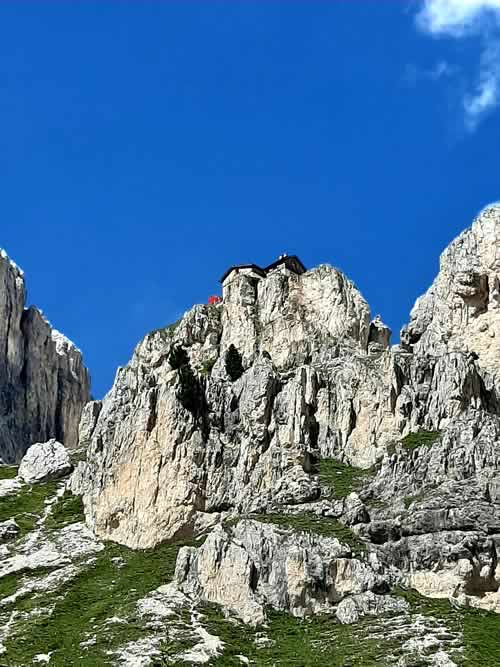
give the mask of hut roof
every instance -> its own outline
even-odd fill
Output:
[[[232,271],[239,269],[251,269],[262,277],[266,277],[267,273],[283,264],[288,268],[298,274],[303,274],[306,270],[306,268],[297,255],[284,255],[271,264],[264,268],[260,267],[255,264],[243,264],[230,266],[225,272],[220,279],[220,282],[223,283]]]

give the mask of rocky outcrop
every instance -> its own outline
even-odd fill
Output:
[[[69,447],[76,446],[78,438],[78,425],[83,407],[89,398],[89,377],[83,363],[81,354],[71,342],[51,327],[40,311],[33,307],[25,309],[26,292],[23,272],[2,251],[0,258],[0,463],[18,462],[32,442],[44,442],[53,436]]]
[[[26,483],[31,484],[57,480],[67,475],[71,472],[73,467],[71,463],[68,451],[62,444],[53,439],[45,443],[36,443],[30,447],[21,462],[18,473],[20,478]]]
[[[339,604],[336,611],[336,615],[340,622],[344,624],[351,624],[356,622],[365,616],[376,616],[400,613],[406,611],[409,607],[408,603],[404,600],[387,595],[378,595],[368,590],[367,592],[350,596],[343,599]]]
[[[390,340],[392,333],[389,327],[384,324],[379,315],[378,314],[370,324],[368,343],[368,351],[372,353],[381,352],[389,348]]]
[[[258,511],[274,498],[297,502],[317,497],[320,492],[317,483],[308,473],[316,445],[316,429],[312,401],[315,372],[301,367],[284,382],[279,378],[268,357],[260,356],[240,380],[206,385],[207,412],[200,417],[194,415],[182,406],[177,396],[181,380],[178,372],[170,369],[165,354],[159,366],[145,365],[143,354],[158,355],[157,345],[164,345],[158,333],[140,346],[131,365],[119,373],[112,393],[106,397],[94,429],[86,463],[81,463],[72,480],[72,488],[83,492],[88,521],[98,534],[135,547],[145,547],[192,532],[196,523],[214,521],[228,511]],[[141,373],[145,373],[141,387],[150,386],[146,391],[131,390]],[[161,381],[153,379],[157,373]]]
[[[363,495],[368,504],[378,501],[370,510],[370,521],[358,527],[360,533],[370,541],[383,563],[395,566],[405,573],[406,583],[424,594],[439,597],[453,597],[469,604],[500,611],[500,569],[498,565],[498,552],[500,541],[500,449],[499,445],[500,419],[481,411],[472,410],[453,420],[443,434],[432,443],[423,442],[409,451],[398,445],[394,454],[386,455],[374,481]]]
[[[243,354],[244,365],[249,366],[258,353],[265,351],[269,353],[277,369],[281,371],[297,367],[306,363],[321,364],[338,356],[339,347],[366,350],[370,327],[370,312],[367,303],[351,281],[339,271],[327,265],[322,265],[301,275],[286,271],[277,271],[260,281],[248,275],[238,274],[228,283],[224,283],[224,301],[221,320],[220,343],[220,360],[231,343]],[[215,366],[215,372],[224,365],[220,363]]]
[[[484,209],[471,226],[449,245],[441,256],[439,274],[430,288],[416,303],[411,313],[410,322],[401,332],[401,341],[405,347],[416,352],[438,356],[450,351],[468,351],[478,356],[480,368],[495,378],[498,386],[500,349],[500,205],[493,205]]]
[[[200,548],[186,547],[181,549],[177,561],[175,581],[180,590],[194,599],[217,603],[237,614],[244,622],[259,626],[265,619],[265,607],[288,612],[295,616],[304,616],[314,613],[334,613],[340,601],[349,596],[385,588],[384,580],[368,563],[353,557],[351,548],[332,537],[322,537],[306,533],[296,534],[287,530],[255,521],[245,520],[232,527],[217,526]]]
[[[352,283],[334,269],[324,266],[300,276],[289,272],[277,272],[260,283],[242,274],[225,287],[224,305],[196,306],[184,316],[177,328],[154,332],[138,346],[129,365],[118,372],[113,389],[99,406],[87,407],[80,426],[82,441],[90,441],[88,463],[82,464],[72,480],[72,488],[83,492],[88,522],[98,534],[135,547],[144,547],[191,532],[197,523],[217,520],[221,513],[259,510],[273,502],[300,502],[318,497],[320,487],[310,474],[318,454],[318,424],[315,415],[319,382],[316,367],[333,360],[344,350],[366,352],[370,323],[368,307]],[[203,395],[201,414],[193,414],[178,400],[183,377],[169,365],[169,353],[176,344],[186,348],[192,368],[198,373]],[[231,344],[237,346],[247,370],[237,382],[231,383],[225,372],[225,352]]]

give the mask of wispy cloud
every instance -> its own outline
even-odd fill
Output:
[[[428,71],[428,77],[435,81],[439,80],[443,78],[451,76],[454,72],[455,68],[445,61],[439,61],[432,70]]]
[[[465,125],[468,130],[474,131],[485,115],[500,104],[500,0],[423,0],[416,19],[419,29],[428,34],[437,37],[447,36],[458,39],[473,36],[479,37],[481,42],[480,66],[476,85],[473,91],[465,95],[462,101]]]
[[[420,81],[429,81],[434,82],[454,75],[456,71],[454,67],[445,61],[438,61],[435,66],[429,69],[420,68],[413,64],[408,64],[405,69],[404,78],[408,84],[415,85]]]

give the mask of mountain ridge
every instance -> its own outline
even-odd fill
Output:
[[[91,665],[219,664],[294,664],[287,643],[297,631],[297,664],[410,665],[497,665],[500,658],[493,638],[500,622],[500,356],[496,353],[500,332],[500,206],[489,207],[442,253],[439,273],[429,290],[416,302],[398,345],[390,345],[390,331],[347,276],[327,264],[299,273],[280,263],[262,277],[248,265],[225,275],[222,303],[192,306],[176,324],[150,333],[137,345],[129,363],[118,370],[113,386],[103,400],[86,403],[79,426],[79,448],[74,454],[75,471],[62,482],[40,526],[20,539],[12,538],[13,524],[4,526],[9,546],[0,559],[0,577],[22,563],[31,574],[24,580],[39,618],[58,623],[49,606],[63,585],[69,596],[84,594],[86,577],[97,577],[102,584],[92,592],[96,610],[104,606],[110,613],[96,623],[93,610],[77,631],[59,630]],[[54,639],[48,648],[42,637],[30,643],[20,625],[15,614],[3,616],[8,634],[0,638],[12,656],[17,636],[31,657],[42,650],[56,666],[75,653]],[[154,565],[168,552],[168,575],[156,565],[151,589],[128,590],[125,604],[119,586]],[[50,581],[34,574],[48,563],[47,553],[59,569]],[[6,480],[7,498],[28,492],[17,479]],[[53,533],[42,523],[60,521],[67,511],[69,523]],[[307,655],[300,651],[310,632],[317,639]],[[63,594],[58,607],[68,623],[72,618]],[[65,539],[79,545],[72,556],[61,546]],[[35,591],[48,590],[48,609]],[[66,558],[71,570],[61,575]]]

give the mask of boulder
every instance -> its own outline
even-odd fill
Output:
[[[60,479],[72,471],[72,466],[68,451],[63,445],[54,439],[52,439],[47,442],[33,444],[28,450],[21,462],[18,473],[20,478],[29,484],[33,484]]]
[[[378,595],[370,591],[368,591],[357,595],[353,595],[342,600],[339,604],[336,611],[336,616],[342,624],[350,624],[355,623],[363,617],[367,615],[375,616],[383,614],[391,614],[404,612],[409,609],[409,605],[404,599],[398,599],[388,595]]]

